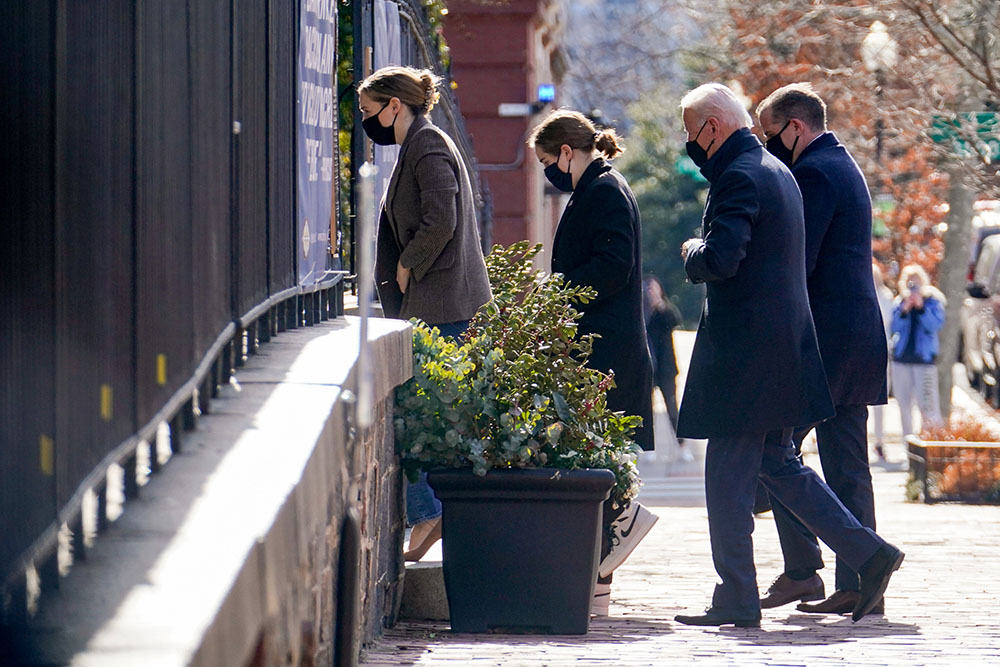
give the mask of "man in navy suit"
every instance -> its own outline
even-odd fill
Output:
[[[791,439],[794,426],[820,421],[834,415],[809,306],[805,270],[805,234],[801,194],[788,168],[766,150],[751,132],[752,119],[730,89],[718,84],[705,84],[687,94],[681,102],[688,152],[710,184],[701,238],[687,240],[682,247],[686,273],[693,282],[706,284],[706,296],[680,410],[677,436],[708,439],[705,473],[709,531],[714,565],[721,581],[715,588],[710,609],[699,615],[677,615],[676,621],[692,625],[759,626],[761,615],[752,544],[754,494],[758,481],[860,574],[860,594],[852,618],[860,621],[882,597],[890,577],[903,561],[903,553],[858,522],[814,471],[801,463]]]
[[[871,271],[872,208],[867,184],[856,162],[826,126],[826,105],[808,84],[791,84],[774,91],[757,109],[759,124],[765,135],[767,149],[789,167],[802,193],[805,224],[805,262],[809,301],[828,384],[837,414],[820,424],[803,423],[792,438],[798,446],[814,426],[825,481],[862,525],[875,530],[874,498],[868,457],[867,406],[886,403],[887,345]],[[836,564],[835,592],[824,601],[824,585],[816,570],[824,567],[816,537],[782,504],[771,500],[784,559],[784,570],[761,600],[762,608],[776,607],[798,600],[822,600],[817,604],[799,603],[798,610],[819,613],[847,613],[858,603],[859,574],[839,557]],[[884,608],[880,601],[873,611],[880,614]]]

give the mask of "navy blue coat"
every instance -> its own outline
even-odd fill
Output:
[[[805,235],[801,194],[789,170],[765,149],[747,127],[732,134],[701,170],[711,184],[703,218],[702,243],[691,249],[684,264],[691,281],[706,284],[706,296],[680,410],[677,436],[696,438],[754,434],[821,421],[835,414],[827,385],[808,302],[805,269]]]
[[[886,400],[887,341],[873,281],[871,243],[872,209],[868,186],[858,165],[832,132],[825,132],[807,146],[793,165],[792,172],[802,192],[806,233],[806,265],[808,292],[820,350],[831,394],[835,405],[885,404]]]
[[[635,198],[623,176],[602,159],[596,159],[584,171],[561,217],[552,245],[552,271],[563,274],[569,283],[594,287],[597,297],[588,304],[578,306],[582,313],[578,329],[580,334],[593,333],[601,336],[594,343],[588,366],[606,372],[613,369],[616,386],[608,393],[607,402],[610,409],[642,417],[643,425],[635,434],[636,442],[645,450],[653,450],[652,407],[651,403],[652,369],[647,344],[642,306],[641,230],[639,212]]]

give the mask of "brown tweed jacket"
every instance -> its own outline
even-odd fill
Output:
[[[385,316],[403,319],[415,317],[434,325],[471,319],[480,306],[492,298],[478,233],[471,184],[466,166],[451,138],[422,115],[413,121],[404,140],[381,207],[376,247],[375,280]],[[411,270],[411,278],[405,294],[400,292],[395,278],[397,261]]]

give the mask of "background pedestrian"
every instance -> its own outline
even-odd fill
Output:
[[[923,428],[941,425],[938,377],[935,363],[939,349],[939,332],[945,321],[945,298],[939,290],[931,285],[926,271],[918,265],[912,264],[901,269],[898,286],[899,294],[894,303],[892,322],[892,359],[893,391],[900,409],[904,437],[913,434],[913,407],[917,407],[921,416]]]

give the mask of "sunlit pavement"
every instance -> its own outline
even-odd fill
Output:
[[[401,622],[365,653],[364,665],[673,665],[692,664],[817,665],[852,664],[877,665],[1000,665],[1000,507],[951,504],[928,505],[905,502],[906,465],[897,409],[892,405],[886,410],[887,464],[873,466],[879,533],[908,554],[886,593],[886,616],[870,616],[855,624],[848,617],[813,615],[797,612],[793,605],[765,611],[761,629],[695,628],[674,623],[673,615],[699,611],[708,605],[715,580],[710,554],[700,475],[704,443],[689,443],[696,455],[694,462],[675,461],[673,451],[658,440],[656,456],[646,455],[639,465],[647,474],[643,500],[661,519],[626,564],[615,573],[610,618],[594,620],[586,636],[452,635],[446,622]],[[780,549],[769,513],[758,519],[754,536],[759,585],[763,590],[781,570]],[[955,406],[964,411],[992,414],[956,375]],[[683,331],[677,336],[678,360],[684,368],[694,335]],[[833,586],[833,554],[825,549],[827,568],[821,572],[830,593]],[[806,459],[817,468],[814,454]]]

